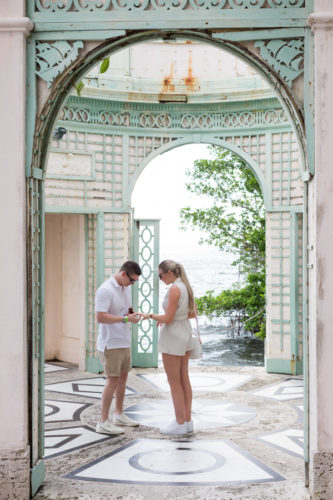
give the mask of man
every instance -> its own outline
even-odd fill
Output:
[[[101,417],[96,426],[96,432],[106,434],[121,434],[125,432],[118,426],[135,426],[139,424],[123,414],[123,404],[128,373],[131,368],[131,357],[130,353],[131,339],[131,333],[129,323],[138,323],[140,319],[140,314],[133,312],[129,312],[132,303],[130,285],[136,282],[141,274],[140,266],[136,262],[128,261],[123,264],[118,272],[112,276],[98,288],[95,298],[95,308],[99,329],[97,343],[97,349],[104,367],[104,373],[106,377],[106,384],[102,394],[101,407]],[[116,398],[115,412],[112,423],[108,421],[109,411],[114,393]]]

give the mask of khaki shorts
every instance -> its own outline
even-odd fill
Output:
[[[112,377],[119,377],[122,372],[126,372],[130,371],[131,367],[131,353],[130,348],[116,348],[114,349],[105,349],[103,353],[99,351],[99,356],[104,368],[104,375]]]

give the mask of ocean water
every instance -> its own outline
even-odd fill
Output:
[[[191,360],[191,364],[211,366],[264,366],[264,343],[259,339],[248,335],[234,336],[228,327],[228,320],[224,318],[218,318],[210,319],[202,315],[199,319],[199,328],[203,350],[203,358],[199,360]],[[161,248],[161,259],[170,258],[183,264],[196,297],[203,295],[206,291],[211,290],[216,293],[228,288],[239,279],[237,269],[231,265],[234,257],[228,253],[224,253],[212,247],[193,245],[189,248],[176,246],[172,248]],[[162,309],[161,303],[168,288],[160,281],[160,310]],[[196,328],[196,320],[191,320],[194,331]]]

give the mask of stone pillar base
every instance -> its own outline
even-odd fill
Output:
[[[0,450],[0,482],[1,486],[0,491],[0,500],[28,500],[30,497],[30,464],[29,448],[23,451]]]
[[[310,489],[313,499],[323,500],[327,499],[333,499],[333,452],[317,452],[313,454],[312,461],[312,468],[310,465]]]

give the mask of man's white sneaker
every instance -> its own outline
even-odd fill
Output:
[[[99,422],[96,425],[96,431],[97,433],[106,434],[111,434],[116,435],[125,433],[124,432],[124,431],[118,427],[116,427],[107,421],[103,423]]]
[[[139,426],[139,423],[128,417],[126,414],[123,413],[119,415],[118,414],[114,414],[113,419],[113,424],[116,426],[120,426],[135,427]]]
[[[187,426],[188,433],[192,433],[194,429],[193,424],[193,420],[189,421],[187,421],[185,422]]]
[[[176,420],[167,426],[160,429],[160,433],[162,434],[169,435],[184,435],[188,433],[188,427],[186,422],[183,424],[179,424]]]

